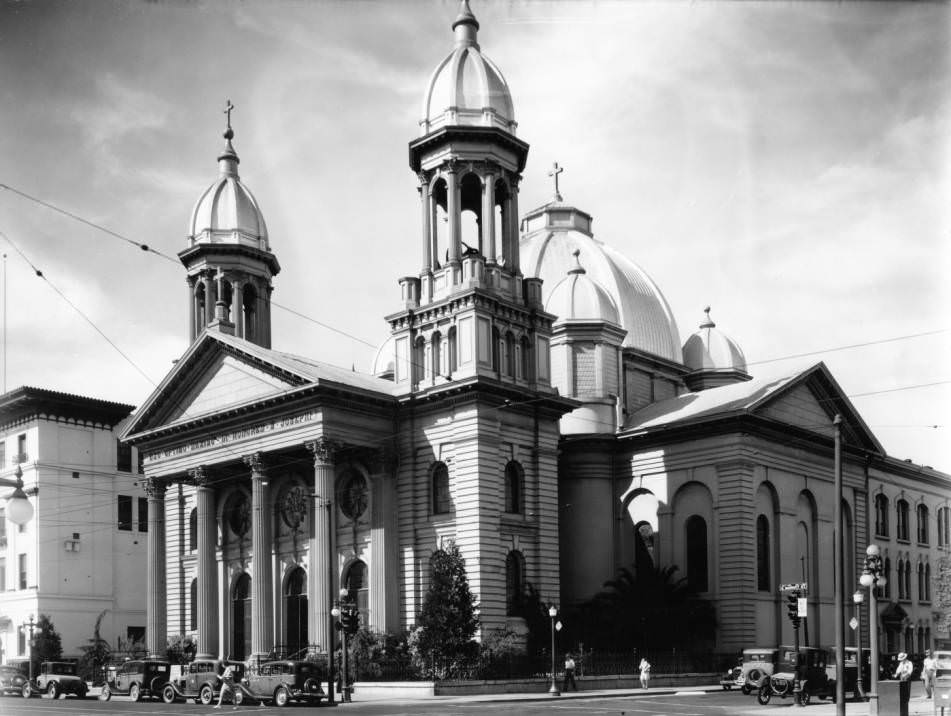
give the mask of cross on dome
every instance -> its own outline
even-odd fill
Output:
[[[712,328],[716,326],[711,317],[710,316],[711,307],[707,306],[704,310],[705,316],[704,322],[700,324],[699,328]]]
[[[230,140],[234,135],[231,125],[231,113],[235,108],[230,99],[228,99],[226,103],[226,107],[223,111],[227,117],[227,129],[225,134],[225,138]]]
[[[554,178],[554,200],[561,202],[563,199],[559,191],[559,180],[558,175],[565,170],[555,162],[551,171],[549,171],[547,175]]]

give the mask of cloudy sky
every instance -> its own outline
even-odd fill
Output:
[[[482,51],[500,67],[513,93],[519,136],[532,145],[519,199],[523,212],[550,199],[549,167],[558,161],[564,199],[594,215],[595,236],[627,254],[660,285],[677,319],[683,341],[696,329],[708,304],[719,327],[742,344],[752,373],[825,361],[889,453],[951,472],[951,251],[949,247],[950,7],[935,3],[579,2],[472,0]],[[265,212],[272,247],[283,267],[274,286],[274,328],[273,347],[366,372],[388,329],[382,317],[399,308],[398,277],[419,271],[419,206],[406,144],[417,136],[423,90],[434,67],[450,51],[457,0],[186,2],[0,0],[0,248],[6,257],[6,390],[25,384],[140,405],[187,346],[187,303],[183,267],[172,259],[185,245],[185,228],[194,201],[216,177],[225,102],[230,98],[241,176]],[[24,194],[155,249],[151,253],[27,198]]]

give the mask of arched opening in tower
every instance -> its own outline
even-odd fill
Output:
[[[235,323],[242,325],[242,334],[245,339],[252,342],[256,341],[258,337],[256,328],[257,308],[257,301],[258,299],[257,290],[253,284],[248,284],[243,288],[242,305],[243,316],[235,318]]]
[[[461,208],[460,224],[462,245],[460,255],[474,251],[481,255],[483,252],[481,223],[482,207],[482,183],[479,177],[473,173],[467,173],[460,182]]]
[[[449,249],[449,219],[447,207],[448,206],[447,185],[445,179],[437,179],[432,188],[432,219],[431,223],[433,256],[432,265],[434,269],[442,266],[448,261]]]
[[[504,265],[510,260],[509,245],[510,241],[509,232],[507,228],[508,211],[507,209],[510,196],[508,188],[505,182],[497,179],[494,189],[494,200],[493,212],[494,232],[496,244],[496,254],[493,258],[499,263]]]

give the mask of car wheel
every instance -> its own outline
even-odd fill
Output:
[[[132,701],[137,702],[141,700],[142,695],[141,691],[141,687],[137,683],[133,683],[130,687],[129,696]]]
[[[761,686],[757,694],[757,700],[759,704],[764,705],[768,705],[772,696],[772,692],[769,686],[764,684],[765,685]]]
[[[745,695],[749,695],[752,691],[752,687],[748,684],[744,684],[741,688],[741,692]]]
[[[174,687],[170,684],[166,684],[162,691],[162,696],[163,702],[167,704],[171,704],[175,702],[177,696]]]
[[[751,683],[759,683],[763,675],[761,671],[757,669],[753,669],[748,672],[747,676],[747,680]]]
[[[99,699],[105,701],[109,701],[111,697],[111,690],[108,684],[104,684],[102,688],[100,694]]]
[[[287,706],[290,700],[290,694],[285,686],[279,686],[274,693],[274,704],[279,707]]]
[[[214,694],[211,686],[205,684],[200,688],[198,700],[201,704],[206,706],[211,704],[214,700]]]
[[[25,683],[23,686],[21,691],[23,698],[30,698],[32,695],[32,688],[29,683]]]

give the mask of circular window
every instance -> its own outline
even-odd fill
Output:
[[[247,494],[239,491],[232,494],[228,500],[225,512],[225,516],[228,524],[233,533],[241,537],[247,534],[251,524],[251,507]]]
[[[307,496],[304,488],[298,485],[291,488],[284,493],[280,503],[280,510],[282,518],[286,525],[292,529],[298,528],[303,522],[307,512]]]
[[[368,492],[366,482],[362,476],[355,472],[350,472],[341,482],[338,492],[338,502],[344,515],[352,520],[361,516],[366,510],[368,503]]]

